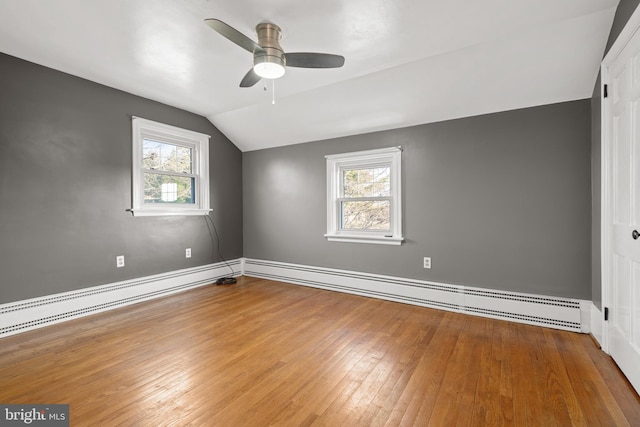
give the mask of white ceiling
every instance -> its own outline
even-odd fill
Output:
[[[243,151],[286,145],[551,103],[587,98],[591,96],[618,0],[457,0],[435,1],[393,0],[154,0],[0,0],[0,51],[90,80],[205,116]],[[219,18],[255,40],[255,24],[266,21],[278,24],[283,30],[282,45],[286,52],[313,51],[340,54],[347,58],[344,68],[317,70],[288,68],[285,77],[275,81],[276,105],[272,105],[271,82],[244,89],[237,86],[252,64],[252,55],[222,37],[203,23],[204,18]]]

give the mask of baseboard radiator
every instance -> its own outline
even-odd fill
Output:
[[[456,285],[319,267],[244,258],[231,261],[186,269],[25,300],[0,305],[0,338],[53,324],[211,284],[220,277],[244,275],[341,292],[475,315],[578,332],[589,332],[589,315],[590,301],[519,293]]]
[[[218,263],[165,273],[62,293],[0,305],[0,337],[6,336],[84,316],[160,297],[213,283],[219,278],[231,275],[230,268],[235,276],[242,274],[242,260],[239,259],[225,263]]]
[[[334,269],[244,258],[244,275],[371,297],[445,310],[547,327],[577,332],[585,332],[584,320],[581,320],[581,311],[591,302],[575,299],[535,295],[465,286],[438,283],[395,277]]]

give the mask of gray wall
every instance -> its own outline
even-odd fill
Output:
[[[601,229],[600,225],[601,219],[601,96],[600,91],[601,77],[599,73],[591,100],[591,111],[592,133],[591,141],[592,163],[592,224],[591,228],[592,238],[591,244],[592,268],[592,299],[597,308],[602,308],[601,256]],[[621,0],[618,6],[605,50],[605,56],[639,4],[640,0]]]
[[[242,256],[241,152],[203,117],[62,73],[0,53],[0,303],[18,300],[206,264],[219,260],[204,217],[135,218],[124,210],[131,208],[131,115],[139,116],[211,135],[211,196],[214,219],[220,236],[223,257],[230,259]],[[126,256],[126,268],[115,269],[115,256],[121,254]],[[192,247],[193,257],[185,260],[184,253],[186,247]]]
[[[493,114],[382,132],[243,153],[244,256],[253,258],[345,269],[464,285],[590,299],[590,100],[572,102]],[[405,243],[400,247],[326,241],[326,200],[325,155],[396,145],[403,146],[403,207]],[[422,266],[423,256],[432,256],[433,269],[425,270]]]

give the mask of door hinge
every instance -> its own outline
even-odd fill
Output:
[[[609,309],[608,307],[604,307],[604,321],[608,321],[609,319]]]
[[[606,84],[604,84],[603,93],[603,97],[606,98],[608,97],[608,85]]]

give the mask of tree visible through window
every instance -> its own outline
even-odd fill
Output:
[[[195,185],[195,176],[193,172],[193,151],[190,147],[186,147],[160,142],[144,138],[143,143],[143,158],[142,156],[144,179],[144,203],[168,203],[191,204],[195,203],[194,189]]]
[[[391,223],[390,218],[391,189],[390,184],[390,166],[364,169],[342,169],[342,175],[341,220],[341,229],[348,230],[390,230]]]

